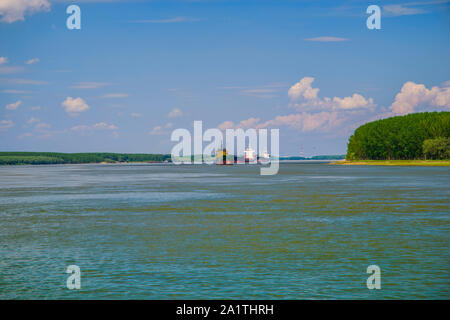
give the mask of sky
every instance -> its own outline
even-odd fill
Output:
[[[208,128],[278,128],[280,132],[280,155],[296,155],[345,154],[348,138],[357,127],[369,121],[414,112],[450,110],[450,1],[439,0],[421,1],[336,1],[268,0],[126,1],[0,0],[0,151],[110,152],[149,153],[169,153],[176,142],[169,141],[172,131],[178,128],[193,130],[193,120],[202,120],[204,131]],[[66,8],[75,3],[81,8],[81,29],[68,29]],[[368,5],[378,5],[381,9],[381,29],[367,29]]]

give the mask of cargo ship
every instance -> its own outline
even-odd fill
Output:
[[[221,165],[229,165],[241,163],[247,163],[262,164],[260,163],[266,164],[270,162],[270,156],[267,152],[263,152],[261,155],[257,155],[255,150],[249,147],[245,149],[244,154],[244,161],[238,159],[238,157],[234,155],[230,155],[224,147],[216,151],[216,164]]]
[[[219,165],[229,165],[234,164],[232,163],[235,162],[230,160],[230,155],[228,155],[227,150],[224,148],[223,148],[216,151],[216,164]]]

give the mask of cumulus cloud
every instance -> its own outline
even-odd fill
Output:
[[[277,128],[283,126],[293,129],[304,131],[323,130],[327,130],[337,126],[344,121],[344,117],[339,116],[338,112],[328,112],[324,111],[316,113],[309,113],[305,112],[286,115],[280,115],[272,119],[261,123],[259,118],[251,118],[244,120],[235,125],[232,121],[225,121],[218,126],[219,130],[234,129],[247,129],[252,128],[256,129],[269,128]]]
[[[436,86],[428,89],[422,84],[417,84],[408,80],[403,86],[400,91],[396,96],[394,101],[389,108],[395,114],[406,114],[418,111],[430,110],[442,107],[448,109],[450,108],[450,87],[440,87]]]
[[[311,131],[321,129],[329,129],[338,125],[343,122],[343,118],[339,118],[338,113],[336,112],[328,112],[325,111],[317,113],[311,113],[303,112],[299,114],[293,114],[282,116],[278,116],[271,120],[257,126],[261,128],[269,127],[286,126],[295,129],[300,129],[303,131]]]
[[[235,126],[234,122],[230,121],[226,121],[222,122],[222,123],[218,125],[218,129],[223,130],[234,128]]]
[[[90,109],[89,105],[81,98],[77,98],[67,97],[62,103],[63,108],[65,108],[65,111],[70,114],[78,114],[85,111]]]
[[[373,105],[373,100],[374,99],[370,98],[367,100],[362,96],[358,94],[354,93],[352,96],[343,98],[335,97],[334,96],[333,101],[338,108],[343,109],[354,109],[362,107],[366,107],[372,105]]]
[[[18,100],[20,101],[17,101],[17,102],[6,105],[5,109],[10,110],[16,110],[19,106],[20,105],[22,104],[22,101]]]
[[[243,128],[241,129],[253,128],[257,129],[284,126],[293,129],[304,131],[311,131],[316,130],[327,131],[340,125],[348,119],[348,114],[354,110],[372,108],[375,106],[372,98],[366,99],[362,95],[355,93],[349,97],[319,98],[319,88],[313,88],[311,84],[315,81],[313,77],[304,77],[298,82],[291,86],[288,91],[288,95],[291,101],[290,106],[298,110],[300,112],[286,115],[279,115],[272,119],[261,123],[260,118],[251,118],[243,120],[236,124],[231,121],[224,121],[217,127],[221,130]]]
[[[312,99],[316,99],[319,91],[318,87],[313,89],[311,85],[312,83],[315,79],[312,77],[304,77],[298,82],[292,86],[291,87],[288,92],[288,96],[293,100],[296,100],[302,97],[309,100]]]
[[[0,130],[6,130],[14,126],[14,122],[11,120],[1,120],[0,123]]]
[[[181,110],[177,108],[174,108],[168,115],[168,117],[173,118],[182,116],[182,114],[183,114]]]
[[[295,108],[299,111],[313,110],[317,111],[322,110],[344,110],[364,108],[371,108],[375,106],[372,98],[366,99],[362,95],[355,93],[351,96],[342,98],[338,97],[334,97],[333,99],[326,97],[322,99],[318,96],[319,88],[313,88],[312,84],[315,79],[312,77],[305,77],[289,88],[288,95],[291,100],[291,107]]]
[[[38,63],[40,60],[39,58],[33,58],[28,60],[25,62],[25,63],[29,65]]]
[[[48,0],[2,0],[0,3],[0,22],[12,23],[16,21],[21,21],[25,20],[25,15],[31,15],[37,12],[42,11],[50,11],[50,4]]]
[[[6,57],[0,57],[0,65],[5,64],[8,62],[8,58]]]

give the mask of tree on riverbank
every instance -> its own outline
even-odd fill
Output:
[[[393,117],[367,123],[357,128],[349,140],[346,158],[348,160],[391,160],[424,159],[426,154],[433,159],[448,159],[450,151],[449,149],[450,125],[450,112],[425,112]]]
[[[440,137],[436,139],[428,139],[424,141],[423,146],[423,152],[425,159],[450,159],[450,139]]]

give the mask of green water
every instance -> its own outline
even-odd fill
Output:
[[[277,176],[259,176],[259,166],[104,165],[0,166],[0,299],[209,299],[213,298],[266,299],[319,299],[450,298],[449,236],[450,203],[449,199],[450,169],[443,167],[400,167],[338,166],[321,163],[282,163]],[[81,290],[69,290],[66,286],[66,267],[73,263],[81,268]],[[368,290],[366,267],[376,263],[381,269],[381,290]]]

